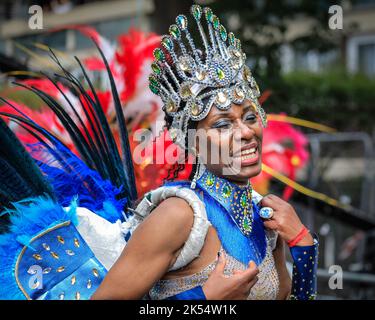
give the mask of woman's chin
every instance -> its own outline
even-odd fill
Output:
[[[241,166],[238,167],[234,166],[227,170],[231,172],[229,174],[224,172],[223,176],[227,179],[240,184],[247,184],[248,180],[260,174],[262,169],[261,162],[260,158],[257,163],[251,165]]]
[[[250,164],[245,164],[241,162],[234,161],[231,165],[218,166],[218,167],[206,165],[208,170],[215,174],[233,182],[237,183],[246,184],[248,180],[260,174],[262,170],[262,162],[260,156],[256,163]]]
[[[240,176],[247,179],[250,179],[260,174],[262,170],[261,160],[259,159],[260,160],[256,163],[252,165],[246,166],[241,166],[241,169],[239,175]]]

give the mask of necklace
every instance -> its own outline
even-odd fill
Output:
[[[204,172],[197,181],[197,184],[222,205],[240,230],[245,236],[249,236],[252,232],[254,219],[253,215],[252,194],[252,187],[249,181],[246,187],[241,187],[224,179],[217,176],[206,170]]]

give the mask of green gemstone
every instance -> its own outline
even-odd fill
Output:
[[[155,86],[150,83],[149,86],[150,90],[155,94],[158,95],[160,91],[158,87]]]
[[[181,33],[178,27],[176,27],[178,26],[174,24],[170,26],[169,31],[170,35],[175,39],[180,39],[181,35]]]
[[[202,13],[202,8],[198,5],[193,5],[191,8],[191,12],[195,19],[198,21],[201,19]]]
[[[228,197],[230,196],[231,192],[231,187],[228,185],[224,185],[223,189],[222,190],[223,197],[229,198]]]
[[[234,46],[235,41],[235,37],[233,33],[231,31],[228,35],[228,37],[230,45]]]
[[[219,30],[220,26],[220,22],[218,17],[215,15],[213,15],[212,20],[213,26],[215,30]]]
[[[208,175],[206,181],[206,185],[210,187],[214,185],[214,177],[212,175]]]
[[[242,225],[245,231],[251,231],[251,223],[248,217],[246,216],[243,220]]]
[[[222,24],[220,27],[220,35],[223,42],[224,40],[224,43],[227,39],[227,32],[224,26]]]
[[[151,65],[152,70],[156,75],[160,75],[161,73],[161,69],[159,65],[155,62],[154,61]]]
[[[164,53],[160,48],[156,48],[155,50],[154,48],[153,54],[154,56],[157,61],[161,62],[165,61],[165,57]]]
[[[160,84],[156,77],[152,75],[149,76],[149,81],[151,85],[158,87],[160,86]]]
[[[246,194],[242,194],[240,201],[242,207],[245,207],[243,208],[247,207],[248,202],[247,199]]]
[[[247,216],[245,216],[243,220],[243,226],[244,230],[249,231],[251,229],[249,220]]]
[[[213,14],[212,10],[211,9],[206,7],[205,9],[204,7],[204,11],[205,13],[206,19],[208,22],[212,22]]]
[[[187,24],[188,25],[186,16],[182,15],[178,15],[176,18],[176,23],[178,27],[182,30],[185,30],[187,28]]]
[[[164,36],[161,42],[165,49],[169,50],[167,51],[172,51],[173,49],[173,42],[169,36]]]
[[[223,70],[219,67],[216,68],[216,73],[219,79],[222,80],[225,78],[225,74]]]
[[[159,94],[160,90],[160,85],[159,81],[154,77],[156,76],[150,75],[149,80],[149,87],[152,92],[156,94]]]
[[[241,43],[239,39],[235,39],[235,41],[234,46],[239,50],[241,50]]]

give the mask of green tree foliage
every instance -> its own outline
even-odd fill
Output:
[[[233,15],[239,19],[236,25],[238,26],[237,30],[233,30],[235,34],[241,41],[243,47],[248,56],[254,59],[254,64],[253,68],[254,72],[265,78],[267,84],[280,80],[281,71],[280,58],[280,49],[283,44],[287,43],[296,49],[306,51],[312,49],[324,52],[337,46],[332,37],[332,33],[328,26],[328,21],[330,16],[328,12],[330,6],[337,4],[337,0],[321,0],[317,1],[305,0],[284,0],[278,1],[256,0],[232,0],[230,1],[215,1],[211,6],[226,23],[226,25],[230,24],[230,20]],[[310,30],[309,34],[302,34],[289,41],[286,36],[291,23],[298,21],[311,21]]]
[[[285,102],[280,106],[271,106],[274,111],[281,110],[288,110],[289,114],[332,126],[341,131],[366,131],[371,133],[375,119],[374,113],[375,97],[375,79],[370,79],[363,75],[351,75],[343,71],[329,71],[320,73],[302,72],[294,72],[284,76],[283,81],[285,84],[286,91],[283,95],[288,97],[279,100]]]
[[[282,45],[287,44],[297,51],[304,52],[311,50],[321,53],[340,48],[343,34],[351,30],[333,31],[328,28],[329,14],[329,6],[339,4],[336,0],[284,0],[278,1],[256,0],[233,0],[229,1],[215,1],[210,6],[228,28],[239,38],[252,66],[252,70],[262,90],[270,89],[272,94],[265,104],[267,112],[284,112],[291,115],[326,124],[334,127],[341,131],[358,130],[372,131],[375,116],[371,109],[375,103],[375,81],[360,75],[348,75],[345,71],[327,70],[323,73],[299,72],[283,75],[280,58]],[[301,34],[291,38],[287,36],[290,25],[297,21],[305,21],[310,23],[309,33]],[[232,23],[237,27],[233,30],[229,27],[234,19],[238,22]]]

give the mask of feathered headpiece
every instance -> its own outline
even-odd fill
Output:
[[[199,121],[205,118],[213,105],[222,110],[226,110],[230,108],[231,103],[241,104],[246,99],[252,100],[261,118],[263,126],[266,126],[266,116],[257,99],[260,95],[259,88],[249,68],[245,63],[246,57],[241,48],[241,43],[232,32],[228,33],[217,17],[210,8],[202,8],[198,5],[192,5],[191,12],[197,25],[203,48],[197,47],[188,29],[188,21],[186,15],[177,15],[176,24],[170,25],[169,34],[162,38],[161,47],[154,50],[155,60],[152,65],[153,74],[149,78],[149,85],[152,92],[160,96],[164,104],[164,111],[173,118],[170,133],[173,140],[183,148],[189,120]],[[203,24],[207,24],[207,31],[203,29]],[[201,19],[204,13],[206,23]]]

